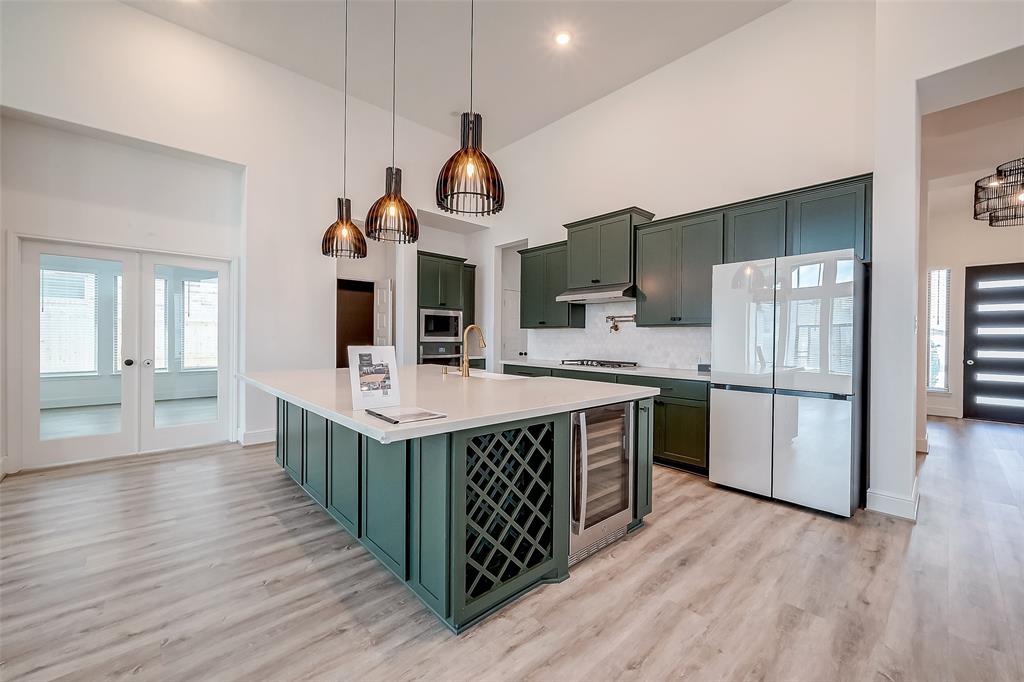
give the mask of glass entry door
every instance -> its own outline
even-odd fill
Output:
[[[229,353],[228,277],[227,264],[209,260],[146,254],[142,256],[141,357],[140,377],[141,397],[141,450],[146,451],[185,447],[228,439],[228,413],[227,409],[228,369],[224,362]]]
[[[27,241],[22,243],[22,392],[21,411],[23,468],[29,469],[149,451],[177,448],[226,440],[229,436],[226,359],[229,353],[228,268],[223,262],[146,254],[124,250]]]

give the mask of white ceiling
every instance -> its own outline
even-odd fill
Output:
[[[782,5],[786,0],[599,0],[568,2],[549,0],[480,0],[476,6],[475,109],[484,115],[484,145],[491,150],[505,146]],[[342,84],[344,3],[334,0],[123,0],[130,5],[339,89]],[[398,7],[398,114],[430,128],[457,138],[459,113],[469,109],[469,3],[465,0],[401,0]],[[391,109],[392,3],[382,0],[351,0],[349,89],[352,95],[386,109]],[[552,36],[563,29],[574,37],[568,48],[557,48]]]

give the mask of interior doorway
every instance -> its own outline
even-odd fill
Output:
[[[348,346],[374,345],[374,282],[345,279],[337,279],[336,351],[336,368],[348,368]]]
[[[1024,424],[1024,262],[994,265],[967,267],[965,278],[963,415],[968,418]]]
[[[526,241],[500,247],[501,271],[501,319],[500,323],[501,343],[501,354],[500,359],[508,361],[526,359],[528,350],[528,333],[520,327],[521,281],[521,258],[518,250],[527,247]]]

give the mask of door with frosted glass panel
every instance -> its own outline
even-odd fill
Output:
[[[142,258],[140,335],[141,451],[148,451],[191,446],[228,439],[228,412],[227,408],[229,331],[228,264],[211,260],[146,254]]]
[[[965,278],[964,352],[963,417],[1024,424],[1024,263],[966,267]]]
[[[137,300],[139,257],[137,253],[101,248],[27,241],[21,244],[22,264],[21,298],[22,362],[20,411],[22,468],[36,468],[137,452],[138,424]]]

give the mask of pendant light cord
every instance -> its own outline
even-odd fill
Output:
[[[348,63],[348,36],[349,20],[348,11],[349,5],[348,0],[346,0],[344,12],[345,17],[344,32],[344,58],[343,81],[343,96],[344,96],[343,109],[343,198],[347,198],[347,102],[348,96],[347,85]]]
[[[393,101],[393,115],[392,136],[393,140],[392,151],[392,167],[395,167],[395,140],[396,100],[397,63],[397,0],[394,0],[393,21]]]
[[[471,4],[471,12],[470,14],[471,24],[470,65],[470,104],[469,111],[471,115],[474,113],[473,104],[473,77],[474,55],[474,39],[475,17],[475,4],[474,0],[470,0]]]

